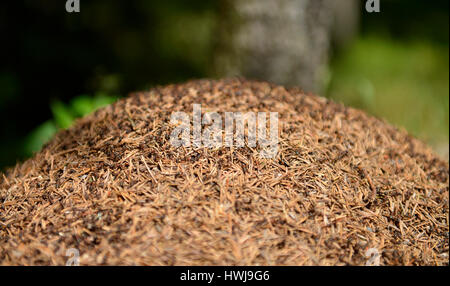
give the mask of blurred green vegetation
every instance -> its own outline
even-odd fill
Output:
[[[98,93],[94,96],[82,95],[73,98],[69,104],[65,104],[58,100],[51,103],[51,108],[53,116],[53,119],[47,120],[32,131],[30,133],[24,141],[24,143],[21,149],[21,153],[28,157],[41,149],[43,145],[49,141],[58,130],[69,128],[74,123],[75,119],[85,116],[94,111],[100,108],[110,104],[117,100],[118,96],[113,96],[102,93]]]
[[[363,109],[378,117],[383,118],[397,126],[406,128],[412,134],[436,146],[448,141],[449,135],[449,56],[447,47],[427,41],[414,40],[404,41],[399,41],[383,35],[369,35],[357,39],[355,43],[333,60],[330,70],[330,79],[326,92],[327,96],[348,105]]]

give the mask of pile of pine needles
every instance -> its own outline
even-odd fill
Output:
[[[449,166],[420,141],[380,120],[359,111],[295,89],[289,89],[263,82],[230,79],[218,81],[203,80],[155,88],[147,92],[138,92],[77,121],[73,127],[60,132],[35,156],[0,175],[0,265],[64,265],[68,259],[66,250],[74,248],[79,251],[80,265],[365,265],[376,254],[380,265],[449,265]],[[279,152],[274,159],[261,158],[258,148],[214,148],[174,147],[169,141],[174,126],[169,123],[172,112],[181,111],[192,114],[192,104],[201,104],[204,112],[279,112]]]

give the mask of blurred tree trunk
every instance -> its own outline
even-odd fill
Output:
[[[218,41],[215,52],[213,63],[214,72],[216,76],[243,76],[248,78],[266,80],[288,86],[298,86],[307,91],[318,91],[321,84],[320,80],[326,70],[332,38],[333,31],[338,31],[345,36],[345,29],[332,29],[335,20],[343,17],[336,14],[336,10],[348,9],[351,5],[346,4],[341,7],[337,2],[356,2],[352,0],[222,0],[221,14],[219,22]],[[346,11],[351,14],[355,12]],[[352,21],[347,21],[352,25]]]

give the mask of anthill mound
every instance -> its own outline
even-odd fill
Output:
[[[116,265],[361,265],[368,263],[386,265],[448,265],[449,166],[430,151],[424,144],[380,120],[361,112],[300,91],[266,83],[233,79],[220,81],[203,80],[157,88],[134,94],[79,121],[72,128],[61,132],[33,158],[0,175],[0,264],[11,265],[66,264],[68,249],[79,250],[81,265],[103,264]],[[279,152],[275,158],[262,158],[257,148],[214,148],[174,147],[168,140],[174,125],[169,124],[172,111],[184,111],[192,115],[193,104],[201,104],[204,112],[266,111],[279,113]]]

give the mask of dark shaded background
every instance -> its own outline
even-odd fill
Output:
[[[215,41],[216,17],[221,7],[218,1],[207,0],[183,1],[147,1],[143,0],[115,1],[98,0],[92,1],[81,1],[81,13],[70,14],[65,12],[65,1],[49,0],[8,1],[0,3],[1,62],[0,68],[0,169],[26,157],[22,147],[29,133],[43,122],[53,117],[49,104],[56,99],[65,102],[81,94],[93,94],[100,91],[108,94],[125,95],[129,92],[150,87],[155,85],[182,81],[188,79],[210,76],[209,69]],[[442,69],[448,73],[448,37],[449,29],[448,18],[449,0],[422,1],[394,0],[381,0],[382,13],[366,13],[361,4],[361,36],[377,34],[406,43],[417,40],[447,51],[446,62],[442,62]],[[337,62],[343,52],[334,52],[332,62]],[[448,129],[448,84],[447,80],[446,120]],[[448,131],[444,136],[448,142]]]

